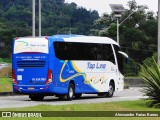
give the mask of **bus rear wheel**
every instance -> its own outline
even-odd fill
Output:
[[[69,101],[73,99],[75,88],[74,90],[74,85],[71,83],[70,83],[68,88],[67,99]]]
[[[33,101],[43,101],[44,97],[45,96],[39,95],[29,95],[29,98]]]

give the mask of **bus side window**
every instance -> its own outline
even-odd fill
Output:
[[[73,43],[69,42],[54,42],[54,44],[55,54],[58,59],[65,60],[90,60],[107,61],[111,61],[114,65],[115,63],[115,61],[113,51],[111,45],[112,44],[104,44],[88,43],[77,43],[71,42]]]
[[[115,61],[113,51],[111,45],[112,44],[105,44],[104,47],[104,59],[108,61],[111,61],[114,65],[115,63]]]

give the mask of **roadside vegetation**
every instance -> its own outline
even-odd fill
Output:
[[[7,63],[11,63],[12,62],[10,58],[0,58],[0,63],[4,62]]]
[[[15,108],[0,109],[0,111],[31,111],[160,111],[160,109],[156,108],[148,108],[147,105],[147,101],[146,101],[143,99],[139,100],[133,101],[127,101],[113,102],[99,103],[83,104],[79,104],[63,105],[40,105],[31,107]]]
[[[12,83],[11,78],[0,78],[0,92],[12,92]]]
[[[8,66],[1,69],[0,70],[0,78],[11,78],[12,76],[12,72],[11,65]]]
[[[149,96],[148,100],[147,98],[148,104],[148,106],[151,107],[155,107],[160,108],[160,65],[158,65],[156,61],[152,58],[149,59],[142,64],[144,65],[141,65],[141,74],[144,81],[146,85],[146,86],[143,91],[147,96]]]
[[[11,81],[12,73],[11,64],[9,63],[7,63],[8,65],[1,68],[0,69],[0,92],[12,92],[12,79]]]

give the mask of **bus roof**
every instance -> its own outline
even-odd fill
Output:
[[[117,42],[116,43],[113,39],[106,37],[92,36],[77,35],[55,35],[52,37],[57,39],[56,40],[60,41],[71,42],[75,42],[90,43],[97,43],[110,44],[114,44],[119,46]]]
[[[54,41],[58,41],[73,42],[88,43],[97,43],[110,44],[114,44],[119,46],[117,42],[112,39],[108,37],[93,36],[77,35],[73,34],[69,35],[65,34],[63,35],[59,35],[47,36],[49,37],[45,36],[38,37],[34,37],[28,36],[30,37],[25,37],[15,38],[16,41],[16,39],[25,38],[29,39],[32,38],[30,39],[37,38],[35,39],[42,38],[48,38]]]

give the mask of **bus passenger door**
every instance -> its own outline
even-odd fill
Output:
[[[119,78],[120,86],[119,91],[123,90],[124,86],[124,75],[123,77],[124,71],[124,64],[123,64],[125,59],[128,59],[128,55],[125,53],[121,51],[118,51],[118,60],[117,58],[118,63],[118,67],[119,71],[118,69],[119,73]]]
[[[116,70],[117,82],[116,80],[117,85],[116,90],[118,91],[122,91],[124,87],[124,83],[123,68],[124,58],[128,58],[128,55],[125,53],[121,51],[120,52],[120,47],[116,45],[113,45],[115,53],[115,57],[116,65],[117,66]]]

